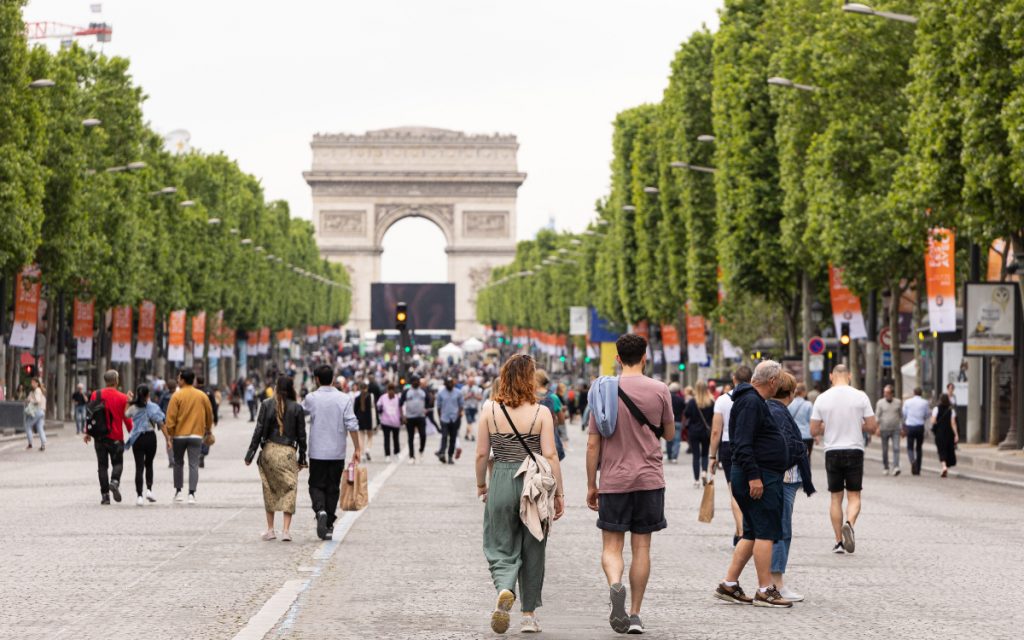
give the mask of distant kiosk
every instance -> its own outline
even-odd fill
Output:
[[[468,338],[482,331],[475,318],[476,291],[487,282],[492,268],[510,262],[515,255],[517,190],[527,176],[516,168],[518,144],[514,135],[472,135],[444,129],[409,127],[371,131],[362,135],[342,134],[316,134],[311,144],[313,154],[312,169],[303,175],[312,190],[314,223],[321,256],[346,264],[354,286],[351,326],[364,332],[370,329],[370,285],[379,281],[383,236],[392,225],[407,217],[423,217],[435,223],[445,235],[449,282],[456,284],[456,338]]]

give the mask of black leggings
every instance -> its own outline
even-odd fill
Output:
[[[700,478],[701,471],[707,471],[709,460],[709,452],[710,434],[705,430],[704,436],[696,436],[690,433],[688,440],[691,449],[694,479],[697,482]]]
[[[385,456],[392,456],[392,442],[393,444],[393,452],[396,456],[400,454],[400,427],[394,426],[382,425],[382,427],[384,438],[384,448]]]
[[[152,489],[154,474],[154,461],[157,450],[157,440],[155,431],[150,431],[141,435],[132,446],[132,450],[135,462],[135,485],[137,495],[141,497],[143,493],[143,473],[145,470],[145,484],[147,489]]]
[[[420,436],[420,444],[419,451],[421,455],[425,451],[426,428],[426,417],[419,418],[407,418],[407,422],[406,426],[408,435],[409,457],[411,459],[415,458],[414,441],[417,430]]]

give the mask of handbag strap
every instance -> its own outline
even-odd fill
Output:
[[[620,384],[617,389],[619,398],[623,400],[630,412],[637,421],[651,429],[655,436],[659,439],[663,437],[664,429],[651,423],[631,399],[622,389]]]
[[[505,417],[517,438],[529,456],[537,466],[539,469],[540,467],[535,456],[514,424],[504,404],[500,403],[499,405]]]
[[[695,400],[695,407],[696,407],[701,420],[704,425],[706,429],[710,430],[710,428],[705,417],[704,418],[703,409],[697,405]]]

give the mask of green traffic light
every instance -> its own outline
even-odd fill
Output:
[[[584,358],[584,362],[587,364],[591,363],[592,359],[588,356]]]
[[[405,353],[407,353],[411,352],[411,347],[409,346],[405,346],[404,349]]]
[[[685,371],[686,366],[685,363],[679,363],[678,367],[679,371]]]
[[[563,355],[564,356],[560,356],[560,362],[564,362],[563,363],[566,361],[566,357]]]

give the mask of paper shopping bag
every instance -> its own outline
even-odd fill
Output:
[[[698,517],[698,522],[711,523],[714,515],[714,481],[712,478],[704,487]]]
[[[368,507],[368,475],[366,466],[351,464],[346,470],[342,477],[340,503],[341,511],[358,511]]]

